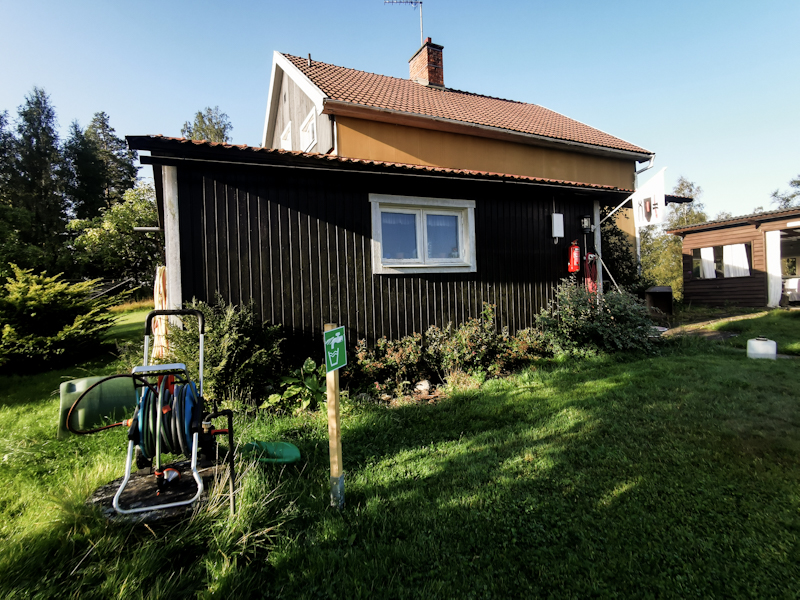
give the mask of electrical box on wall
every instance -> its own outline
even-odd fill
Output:
[[[554,239],[560,238],[564,238],[564,227],[563,214],[559,213],[551,213],[552,221],[552,230]]]

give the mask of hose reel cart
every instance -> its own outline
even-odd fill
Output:
[[[126,515],[171,509],[193,505],[204,492],[203,478],[198,469],[220,465],[225,454],[229,473],[230,512],[235,511],[232,410],[219,410],[214,399],[211,411],[207,412],[203,389],[204,351],[204,316],[199,310],[153,310],[146,316],[143,365],[134,368],[130,374],[95,378],[66,411],[62,383],[62,420],[69,433],[89,434],[118,426],[128,426],[128,445],[124,477],[112,500],[113,509],[119,514]],[[197,385],[190,380],[185,364],[149,365],[148,360],[153,319],[158,316],[176,316],[189,315],[198,318],[199,338],[199,381]],[[106,415],[127,403],[129,409],[131,398],[136,403],[132,418],[106,426],[83,430],[84,422],[94,416]],[[95,401],[94,414],[85,419],[80,406],[89,393],[104,383],[126,378],[130,383],[115,381],[116,387],[123,391]],[[139,502],[123,502],[123,494],[131,481],[134,457],[138,471],[134,477],[154,475],[155,485],[143,486],[140,480],[135,487],[139,491]],[[187,499],[186,484],[181,482],[186,461],[164,466],[162,459],[164,453],[182,455],[189,460],[188,468],[195,485],[194,493]],[[215,429],[212,420],[227,416],[227,429]],[[217,436],[225,434],[228,438],[228,448],[224,452],[217,443]]]

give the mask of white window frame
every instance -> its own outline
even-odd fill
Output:
[[[292,151],[291,128],[291,121],[289,121],[281,134],[280,139],[280,149]]]
[[[370,194],[372,221],[372,274],[464,273],[477,271],[474,211],[476,202],[471,200],[400,196],[381,194]],[[417,259],[384,259],[382,249],[382,212],[408,213],[416,214]],[[427,231],[425,215],[438,215],[457,216],[459,225],[459,258],[451,259],[435,259],[427,257]]]
[[[312,109],[303,122],[301,126],[300,135],[301,142],[300,145],[302,152],[308,152],[317,142],[316,108],[312,108]]]

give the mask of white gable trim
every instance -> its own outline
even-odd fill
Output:
[[[268,147],[268,141],[274,136],[275,119],[280,100],[279,96],[282,76],[284,72],[298,85],[305,95],[313,101],[317,114],[321,114],[323,110],[323,102],[327,97],[317,86],[278,51],[274,51],[268,99],[262,143],[262,147]]]

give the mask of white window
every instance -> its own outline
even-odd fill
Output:
[[[280,149],[292,151],[291,132],[291,121],[289,121],[283,131],[280,137]]]
[[[300,134],[302,151],[307,152],[316,144],[316,112],[313,108],[302,124]]]
[[[476,272],[474,212],[475,202],[468,200],[446,199],[370,194],[372,209],[372,265],[374,274],[400,274],[448,272]]]

